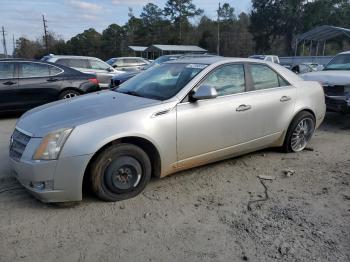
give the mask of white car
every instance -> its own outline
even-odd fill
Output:
[[[159,65],[143,72],[120,85],[117,89],[108,90],[38,107],[24,114],[18,121],[10,143],[10,158],[14,176],[34,195],[45,202],[77,201],[82,199],[83,180],[90,184],[93,191],[100,199],[107,201],[123,200],[138,195],[145,187],[151,177],[162,177],[183,170],[269,147],[281,147],[287,152],[300,152],[306,147],[316,129],[321,123],[325,115],[325,106],[322,88],[318,82],[304,81],[291,71],[279,65],[251,59],[238,59],[217,57],[203,58],[179,59]]]
[[[113,67],[108,64],[100,59],[93,57],[81,56],[59,55],[54,55],[50,54],[50,55],[44,57],[40,60],[67,66],[73,68],[84,73],[95,74],[99,82],[100,88],[104,89],[108,88],[112,77],[118,74],[123,74],[124,72],[113,68]]]
[[[312,72],[299,75],[305,80],[312,81],[317,81],[322,84],[324,90],[327,108],[328,110],[343,113],[350,113],[350,51],[346,51],[348,52],[343,52],[337,55],[324,67],[322,71]]]
[[[280,64],[280,61],[278,56],[274,55],[253,55],[248,58],[263,60],[264,61],[275,63],[278,64]]]

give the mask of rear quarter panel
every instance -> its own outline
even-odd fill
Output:
[[[294,115],[303,110],[311,110],[315,114],[316,122],[316,129],[321,124],[324,118],[326,110],[325,100],[324,93],[323,89],[320,83],[313,81],[299,81],[293,84],[297,87],[297,96]]]

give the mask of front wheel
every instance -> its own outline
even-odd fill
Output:
[[[287,132],[284,143],[283,148],[285,152],[299,152],[305,149],[305,148],[311,139],[315,129],[315,119],[313,115],[309,112],[303,111],[296,116],[290,125]]]
[[[67,99],[75,97],[80,95],[80,93],[78,91],[74,90],[65,90],[67,91],[63,91],[59,96],[60,101],[62,99]]]
[[[92,189],[96,196],[105,201],[116,201],[128,199],[136,196],[145,188],[151,177],[151,163],[147,154],[140,147],[130,144],[121,143],[109,147],[100,153],[91,166],[91,179]]]

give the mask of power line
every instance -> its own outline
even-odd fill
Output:
[[[45,20],[45,16],[43,14],[42,16],[44,31],[45,45],[47,54],[49,54],[48,40],[47,29],[47,24],[46,26],[47,20]]]
[[[7,57],[7,53],[6,40],[5,35],[6,37],[4,26],[2,26],[2,40],[4,53],[5,57]]]

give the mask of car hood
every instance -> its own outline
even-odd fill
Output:
[[[311,81],[318,81],[322,83],[322,85],[349,85],[350,83],[350,71],[346,70],[342,71],[334,71],[330,70],[328,71],[324,71],[312,72],[300,75],[304,80]]]
[[[42,137],[52,131],[62,128],[74,127],[88,122],[118,114],[121,114],[129,111],[136,110],[160,103],[161,101],[128,95],[112,91],[104,91],[100,92],[89,94],[66,100],[62,100],[44,105],[33,109],[24,114],[17,123],[17,127],[29,133],[34,137]]]

